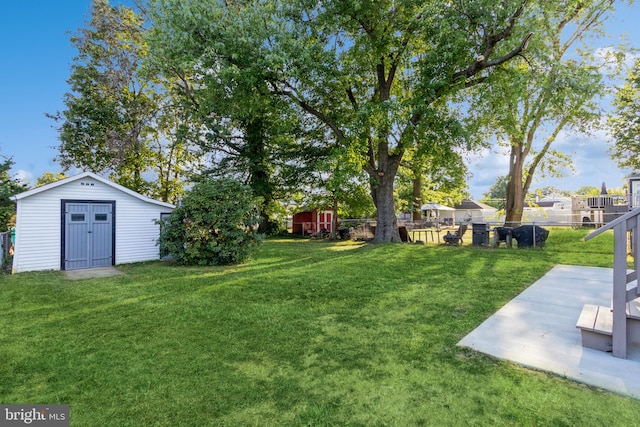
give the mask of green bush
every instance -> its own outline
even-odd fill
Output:
[[[162,251],[170,254],[178,263],[186,265],[227,265],[243,262],[250,256],[260,240],[260,236],[257,232],[258,216],[257,203],[249,187],[230,179],[217,179],[197,183],[162,225],[160,241]]]

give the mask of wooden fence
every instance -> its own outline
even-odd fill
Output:
[[[3,232],[5,233],[0,233],[0,265],[2,264],[5,259],[9,257],[9,252],[11,245],[11,233],[9,232]]]

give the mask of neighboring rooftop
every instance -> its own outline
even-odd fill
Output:
[[[453,207],[457,210],[497,210],[497,209],[484,203],[469,199],[464,199],[459,203]]]

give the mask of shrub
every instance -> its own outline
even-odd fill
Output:
[[[218,179],[199,182],[187,193],[182,202],[163,223],[160,238],[161,249],[171,255],[178,263],[188,265],[225,265],[243,262],[252,254],[260,239],[256,226],[259,220],[256,201],[249,187],[230,179]]]

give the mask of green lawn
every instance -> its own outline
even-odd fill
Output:
[[[303,240],[269,240],[260,249],[254,260],[242,266],[221,268],[187,268],[159,262],[120,266],[125,275],[103,279],[67,281],[60,272],[30,273],[0,277],[0,403],[65,403],[71,405],[71,424],[78,426],[288,426],[528,425],[539,426],[636,425],[640,416],[640,402],[544,373],[531,371],[455,345],[460,339],[557,263],[610,267],[612,263],[612,235],[608,234],[584,243],[585,230],[552,230],[545,250],[487,249],[430,245],[367,245],[353,242],[333,243]]]

